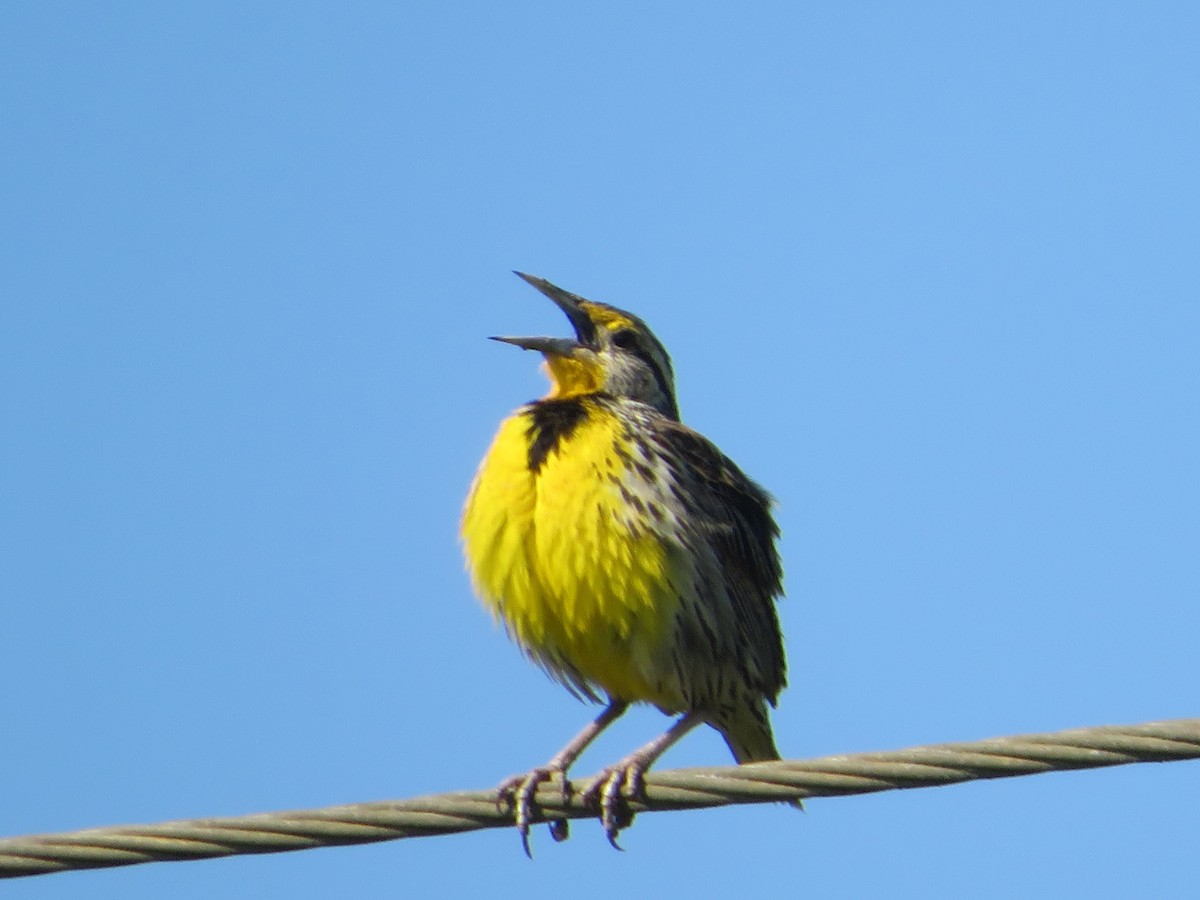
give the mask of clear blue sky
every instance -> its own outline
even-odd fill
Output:
[[[469,594],[455,524],[474,467],[502,415],[544,389],[534,357],[484,340],[494,333],[566,333],[561,315],[508,271],[517,267],[644,316],[675,355],[683,414],[778,496],[789,595],[782,606],[792,682],[774,718],[781,749],[796,757],[1197,714],[1200,571],[1200,164],[1200,8],[1193,3],[633,4],[78,4],[11,1],[0,8],[0,296],[0,695],[0,835],[294,808],[485,787],[545,759],[592,714],[521,659]],[[1196,764],[1173,763],[810,803],[806,815],[771,806],[640,818],[619,855],[585,822],[560,846],[539,830],[530,864],[512,832],[55,876],[5,884],[10,898],[393,896],[884,896],[1176,895],[1195,886]],[[624,721],[579,767],[584,775],[658,733],[666,720],[645,710]],[[721,740],[709,730],[672,751],[667,766],[724,763]]]

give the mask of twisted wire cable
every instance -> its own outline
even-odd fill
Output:
[[[629,813],[712,807],[731,804],[788,801],[953,784],[966,781],[1146,762],[1162,762],[1200,758],[1200,719],[1178,719],[1130,726],[1106,726],[879,752],[712,768],[694,768],[651,773],[646,777],[644,796],[628,800]],[[277,813],[174,821],[153,825],[118,826],[0,839],[0,877],[19,877],[70,870],[285,851],[455,833],[514,824],[511,812],[500,807],[495,789]],[[536,797],[535,821],[596,817],[596,811],[579,799],[592,782],[580,779],[567,797],[558,784],[543,784]]]

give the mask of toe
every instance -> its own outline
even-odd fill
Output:
[[[497,789],[497,805],[503,811],[511,811],[525,854],[532,858],[529,836],[533,820],[536,796],[539,786],[558,777],[562,777],[564,798],[569,796],[570,788],[564,772],[559,768],[545,766],[536,768],[525,774],[506,779]],[[556,841],[565,840],[568,833],[566,820],[557,820],[550,823],[551,833]]]

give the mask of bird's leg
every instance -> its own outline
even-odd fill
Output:
[[[609,842],[617,849],[623,849],[615,842],[619,831],[632,822],[632,815],[621,811],[622,796],[639,797],[644,789],[643,774],[672,746],[705,720],[698,712],[692,711],[681,717],[661,736],[633,752],[617,763],[602,770],[593,781],[583,797],[585,803],[597,802],[600,809],[600,818]]]
[[[629,702],[610,698],[609,704],[599,715],[573,738],[545,765],[534,768],[530,772],[507,779],[497,788],[500,801],[513,810],[515,823],[520,834],[524,850],[531,857],[529,838],[533,801],[539,785],[558,776],[562,778],[564,799],[569,796],[570,787],[566,775],[567,771],[583,752],[603,731],[626,711]],[[568,834],[566,820],[556,820],[550,823],[551,833],[557,841],[565,840]]]

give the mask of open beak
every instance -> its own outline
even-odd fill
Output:
[[[510,344],[526,349],[563,356],[571,356],[576,350],[596,347],[596,326],[581,306],[585,299],[566,291],[543,279],[517,271],[517,275],[550,299],[565,313],[575,332],[577,339],[542,337],[520,337],[496,336],[491,339]]]
[[[565,338],[505,336],[493,336],[489,339],[513,345],[523,349],[556,354],[562,356],[569,356],[582,347],[576,340]]]

